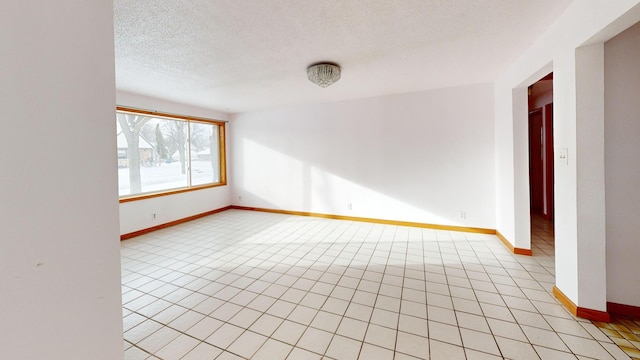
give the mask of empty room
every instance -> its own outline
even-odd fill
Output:
[[[15,359],[640,359],[639,199],[640,77],[640,0],[594,1],[563,0],[411,1],[133,1],[37,1],[7,4],[0,15],[2,153],[0,243],[1,358]]]

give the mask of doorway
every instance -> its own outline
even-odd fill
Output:
[[[553,73],[550,73],[532,85],[528,89],[528,105],[529,115],[528,119],[529,139],[529,181],[530,211],[532,218],[541,218],[547,221],[553,222],[554,216],[554,181],[553,120]]]

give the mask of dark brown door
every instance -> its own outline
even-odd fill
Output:
[[[544,122],[543,126],[544,134],[544,142],[543,146],[545,155],[544,160],[544,167],[545,171],[544,182],[544,190],[545,204],[543,214],[544,218],[548,220],[553,220],[554,198],[554,159],[553,136],[553,102],[544,106]]]
[[[537,109],[529,113],[529,160],[530,194],[530,209],[532,213],[543,214],[544,206],[544,158],[545,154],[543,146],[544,140],[542,109]]]

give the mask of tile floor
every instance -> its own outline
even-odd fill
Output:
[[[495,236],[234,210],[221,213],[121,242],[125,359],[132,359],[435,359],[630,359],[621,349],[595,325],[588,321],[575,318],[549,293],[554,281],[553,237],[544,223],[534,222],[533,257],[510,254]]]
[[[594,322],[600,329],[626,353],[634,360],[640,360],[640,319],[616,315],[613,315],[610,323]]]

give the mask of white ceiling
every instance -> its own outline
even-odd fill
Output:
[[[115,25],[116,87],[120,90],[232,113],[267,108],[351,99],[493,81],[500,72],[533,42],[566,8],[573,0],[327,0],[323,1],[247,0],[114,0]],[[324,90],[306,79],[306,66],[319,61],[332,61],[342,66],[342,79]]]

